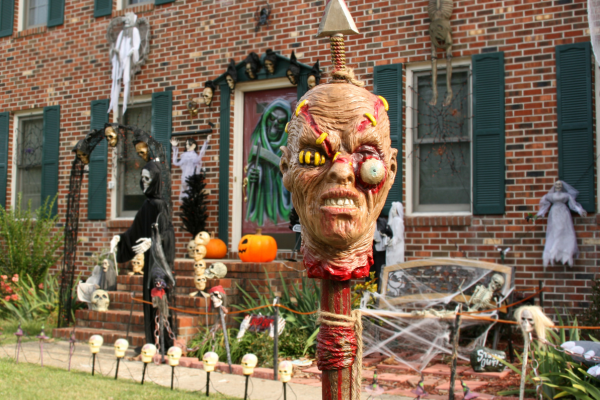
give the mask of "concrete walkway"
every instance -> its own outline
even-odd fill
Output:
[[[211,393],[220,392],[226,395],[244,398],[245,377],[215,372],[211,374]],[[191,368],[177,367],[175,371],[175,378],[174,387],[182,390],[199,391],[206,392],[206,373],[202,370]],[[249,386],[250,399],[255,400],[277,400],[282,398],[282,383],[275,381],[255,378],[251,378]],[[44,365],[68,369],[69,342],[62,341],[44,344]],[[103,346],[96,359],[96,374],[114,377],[116,362],[113,346]],[[321,399],[321,387],[288,383],[288,399],[305,400],[316,400]],[[77,343],[71,362],[71,368],[91,373],[92,365],[92,360],[88,345],[84,343]],[[152,363],[147,368],[145,381],[171,387],[171,367],[164,365],[158,366]],[[119,379],[132,379],[141,382],[143,363],[123,359],[120,363],[119,370]],[[38,342],[28,342],[22,344],[22,350],[18,361],[40,364],[40,352]],[[15,345],[0,346],[0,358],[14,357],[15,351]],[[410,397],[383,395],[379,399],[386,400],[409,400]],[[368,393],[362,393],[362,400],[368,399]],[[133,352],[129,351],[127,356],[132,356]]]

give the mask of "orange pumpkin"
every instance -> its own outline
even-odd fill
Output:
[[[276,258],[277,252],[277,245],[275,240],[273,237],[266,235],[262,235],[260,228],[255,235],[245,235],[240,241],[238,247],[238,254],[241,260],[245,262],[271,262]]]
[[[212,259],[221,259],[225,257],[228,251],[226,244],[222,240],[218,238],[210,239],[209,243],[205,246],[207,251],[205,258]]]

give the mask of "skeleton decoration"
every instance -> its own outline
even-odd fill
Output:
[[[84,139],[80,139],[77,143],[72,150],[76,155],[76,156],[84,165],[88,165],[90,161],[90,151],[88,143]]]
[[[226,81],[228,86],[230,90],[234,90],[238,79],[237,75],[237,71],[235,61],[231,59],[226,72]]]
[[[210,106],[212,102],[212,100],[216,91],[216,86],[214,82],[209,80],[205,82],[205,88],[202,95],[204,102],[205,106]]]
[[[195,250],[196,244],[194,239],[193,239],[189,241],[187,247],[188,253],[188,257],[191,259],[195,258],[194,257]]]
[[[267,74],[274,75],[275,73],[276,68],[278,59],[277,54],[271,49],[267,49],[265,55],[264,62],[264,66],[267,72]]]
[[[135,75],[140,72],[148,57],[149,50],[150,28],[147,18],[139,18],[133,13],[126,13],[125,16],[114,18],[107,27],[107,40],[110,45],[109,55],[112,66],[112,77],[111,100],[108,112],[113,111],[113,115],[119,116],[118,108],[121,85],[124,85],[123,104],[123,116],[127,109],[131,83]]]
[[[266,0],[265,5],[261,10],[260,5],[258,8],[255,14],[255,19],[257,22],[257,24],[255,28],[255,32],[259,32],[260,26],[267,25],[265,26],[269,27],[269,19],[271,14],[272,6]]]
[[[247,77],[251,80],[256,80],[258,76],[257,75],[261,68],[261,65],[259,57],[255,52],[251,52],[245,61],[245,73]]]
[[[227,273],[227,269],[226,265],[220,262],[218,262],[210,265],[208,269],[206,270],[205,274],[208,279],[221,279],[225,277]]]
[[[117,124],[111,124],[107,123],[105,124],[104,133],[105,137],[108,144],[111,148],[115,148],[117,146],[118,142],[118,135],[119,125]]]
[[[91,304],[92,310],[100,312],[107,312],[110,304],[110,299],[107,291],[101,290],[97,290],[93,292],[92,297]]]
[[[297,85],[299,81],[301,68],[299,64],[295,55],[294,51],[292,51],[292,53],[290,57],[290,62],[288,68],[286,72],[287,77],[291,84],[295,86]]]
[[[139,142],[135,144],[135,146],[136,152],[140,158],[141,158],[146,162],[150,161],[150,152],[147,143],[143,142]]]
[[[143,270],[144,266],[144,256],[142,252],[141,254],[137,254],[131,261],[132,269],[133,270],[127,274],[131,276],[137,274],[142,275],[144,274]]]
[[[488,287],[482,285],[478,285],[475,290],[468,303],[468,307],[469,311],[483,311],[497,308],[500,305],[494,300],[498,295],[504,286],[505,280],[501,274],[494,274],[492,277]]]
[[[546,329],[554,328],[554,323],[547,317],[539,306],[522,306],[515,311],[514,318],[520,325],[522,331],[530,335],[535,333],[536,338],[545,344],[546,341]]]
[[[319,63],[319,61],[317,61],[312,68],[308,76],[307,81],[308,88],[309,90],[320,84],[321,77],[321,73]]]
[[[579,254],[576,235],[572,219],[570,209],[582,216],[588,215],[583,208],[576,200],[579,192],[570,185],[565,182],[558,180],[553,187],[540,201],[539,210],[535,218],[543,217],[549,210],[545,244],[543,256],[543,265],[547,267],[550,263],[559,262],[573,266],[573,261]]]
[[[196,244],[197,245],[201,245],[206,246],[210,242],[211,238],[209,233],[204,231],[200,231],[195,237],[194,240]]]
[[[437,81],[437,49],[440,48],[446,51],[446,68],[447,94],[442,105],[447,106],[452,102],[453,93],[451,85],[452,73],[452,49],[453,41],[450,20],[453,9],[453,0],[429,0],[428,11],[429,17],[431,21],[429,28],[429,32],[432,48],[431,47],[432,67],[432,84],[433,96],[430,105],[436,105],[438,100]]]

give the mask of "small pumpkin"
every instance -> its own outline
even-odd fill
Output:
[[[217,238],[211,238],[206,247],[207,251],[206,258],[211,259],[220,259],[224,258],[227,254],[228,250],[226,245],[221,239]]]
[[[276,258],[277,252],[277,245],[275,240],[273,237],[266,235],[262,235],[260,228],[255,235],[244,235],[238,244],[238,254],[241,260],[245,262],[271,262]]]

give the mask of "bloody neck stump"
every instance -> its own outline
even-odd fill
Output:
[[[282,148],[281,168],[284,186],[292,193],[293,204],[301,220],[304,261],[309,277],[323,279],[321,305],[321,328],[318,338],[317,352],[318,366],[323,372],[323,399],[355,400],[356,393],[352,394],[352,386],[359,381],[360,373],[350,370],[355,363],[356,351],[362,340],[355,335],[355,318],[351,317],[350,280],[367,277],[372,262],[372,243],[377,218],[380,214],[395,177],[397,166],[397,150],[391,147],[390,130],[386,100],[352,84],[336,81],[314,88],[302,98],[288,126],[288,146]]]

